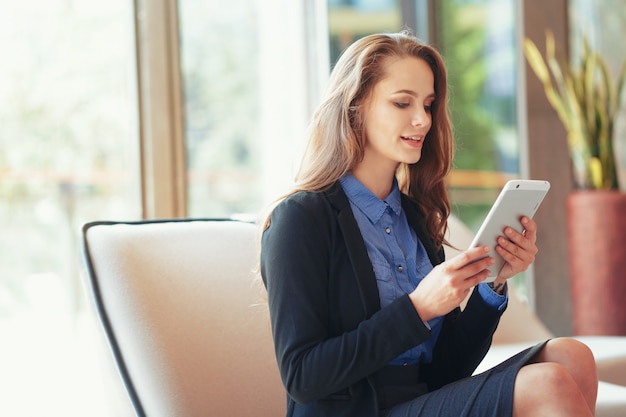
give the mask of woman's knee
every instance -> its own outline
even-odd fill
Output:
[[[542,414],[560,416],[588,415],[588,404],[583,393],[567,368],[557,362],[539,362],[522,367],[518,373],[515,383],[514,394],[514,416],[529,416]]]
[[[571,374],[565,366],[555,362],[541,362],[532,364],[522,367],[518,373],[515,383],[515,387],[525,392],[525,394],[531,397],[536,396],[553,395],[554,391],[575,389],[575,382]]]
[[[582,378],[587,379],[597,379],[596,363],[592,352],[588,346],[578,340],[569,338],[557,338],[549,341],[535,359],[536,362],[550,362],[557,363],[565,367],[571,375],[578,379]]]
[[[569,338],[556,338],[547,342],[543,349],[538,355],[541,359],[542,362],[557,362],[561,363],[566,362],[576,362],[595,363],[593,353],[587,345],[575,339]]]

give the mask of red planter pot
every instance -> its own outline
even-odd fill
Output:
[[[567,196],[567,216],[568,244],[574,333],[578,335],[626,335],[626,193],[615,191],[576,191]]]

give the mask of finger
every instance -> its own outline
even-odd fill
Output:
[[[536,246],[533,242],[521,241],[519,244],[505,238],[501,237],[498,240],[498,244],[495,250],[502,255],[510,254],[512,256],[528,262],[532,261],[538,250]],[[504,260],[509,260],[506,256]],[[500,253],[499,249],[504,251]]]
[[[496,250],[509,265],[517,272],[527,269],[530,264],[534,262],[537,251],[536,247],[533,247],[532,250],[522,250],[520,247],[509,242],[504,239],[503,244],[496,247]]]
[[[475,286],[479,284],[489,277],[491,272],[489,269],[482,269],[475,274],[469,277],[464,281],[468,285],[467,290],[468,291]]]
[[[489,246],[479,246],[477,247],[471,248],[459,254],[450,260],[449,264],[453,269],[458,270],[466,266],[467,265],[487,256],[489,251]]]
[[[488,277],[490,272],[489,269],[495,262],[495,258],[487,256],[489,257],[482,258],[466,265],[459,271],[458,276],[464,281],[465,285],[472,286],[476,285],[476,280],[481,281]]]
[[[505,233],[509,239],[502,238],[498,239],[498,244],[502,245],[512,252],[516,254],[521,250],[528,252],[534,256],[538,251],[536,244],[535,239],[527,238],[513,230],[509,228],[505,229]]]
[[[535,245],[535,240],[533,236],[533,232],[529,232],[531,237],[526,236],[509,227],[505,227],[504,233],[512,244],[517,245],[526,250],[532,251],[532,249]],[[498,239],[498,243],[502,242]]]
[[[521,222],[522,227],[523,225],[523,230],[521,233],[511,227],[505,227],[504,234],[512,241],[524,247],[529,247],[535,244],[536,238],[536,233],[537,227],[535,222],[531,219],[527,217],[522,217]]]
[[[522,233],[524,237],[533,241],[536,241],[537,224],[531,219],[525,216],[520,220],[524,229],[523,233]]]
[[[496,250],[508,264],[514,265],[524,261],[523,256],[524,251],[519,250],[519,247],[508,242],[502,245],[497,245]]]

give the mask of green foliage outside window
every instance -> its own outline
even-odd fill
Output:
[[[444,56],[448,68],[450,91],[450,107],[455,130],[457,150],[455,157],[455,168],[473,170],[497,170],[497,151],[493,138],[495,130],[493,116],[487,112],[483,106],[484,100],[483,96],[485,83],[487,78],[486,64],[483,58],[485,33],[484,26],[478,21],[473,21],[463,12],[468,6],[460,8],[455,0],[444,0],[439,2],[438,12],[439,22],[438,47]]]

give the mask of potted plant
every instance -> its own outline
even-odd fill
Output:
[[[573,175],[574,191],[568,195],[566,207],[574,332],[578,334],[626,334],[626,278],[626,194],[620,191],[616,161],[614,129],[622,101],[626,72],[626,60],[616,81],[612,78],[605,60],[596,51],[592,51],[587,40],[583,38],[583,50],[579,61],[574,64],[557,59],[554,37],[549,30],[546,34],[546,55],[545,60],[535,45],[529,38],[524,41],[524,52],[529,65],[543,85],[547,99],[558,115],[567,133],[567,141]]]

